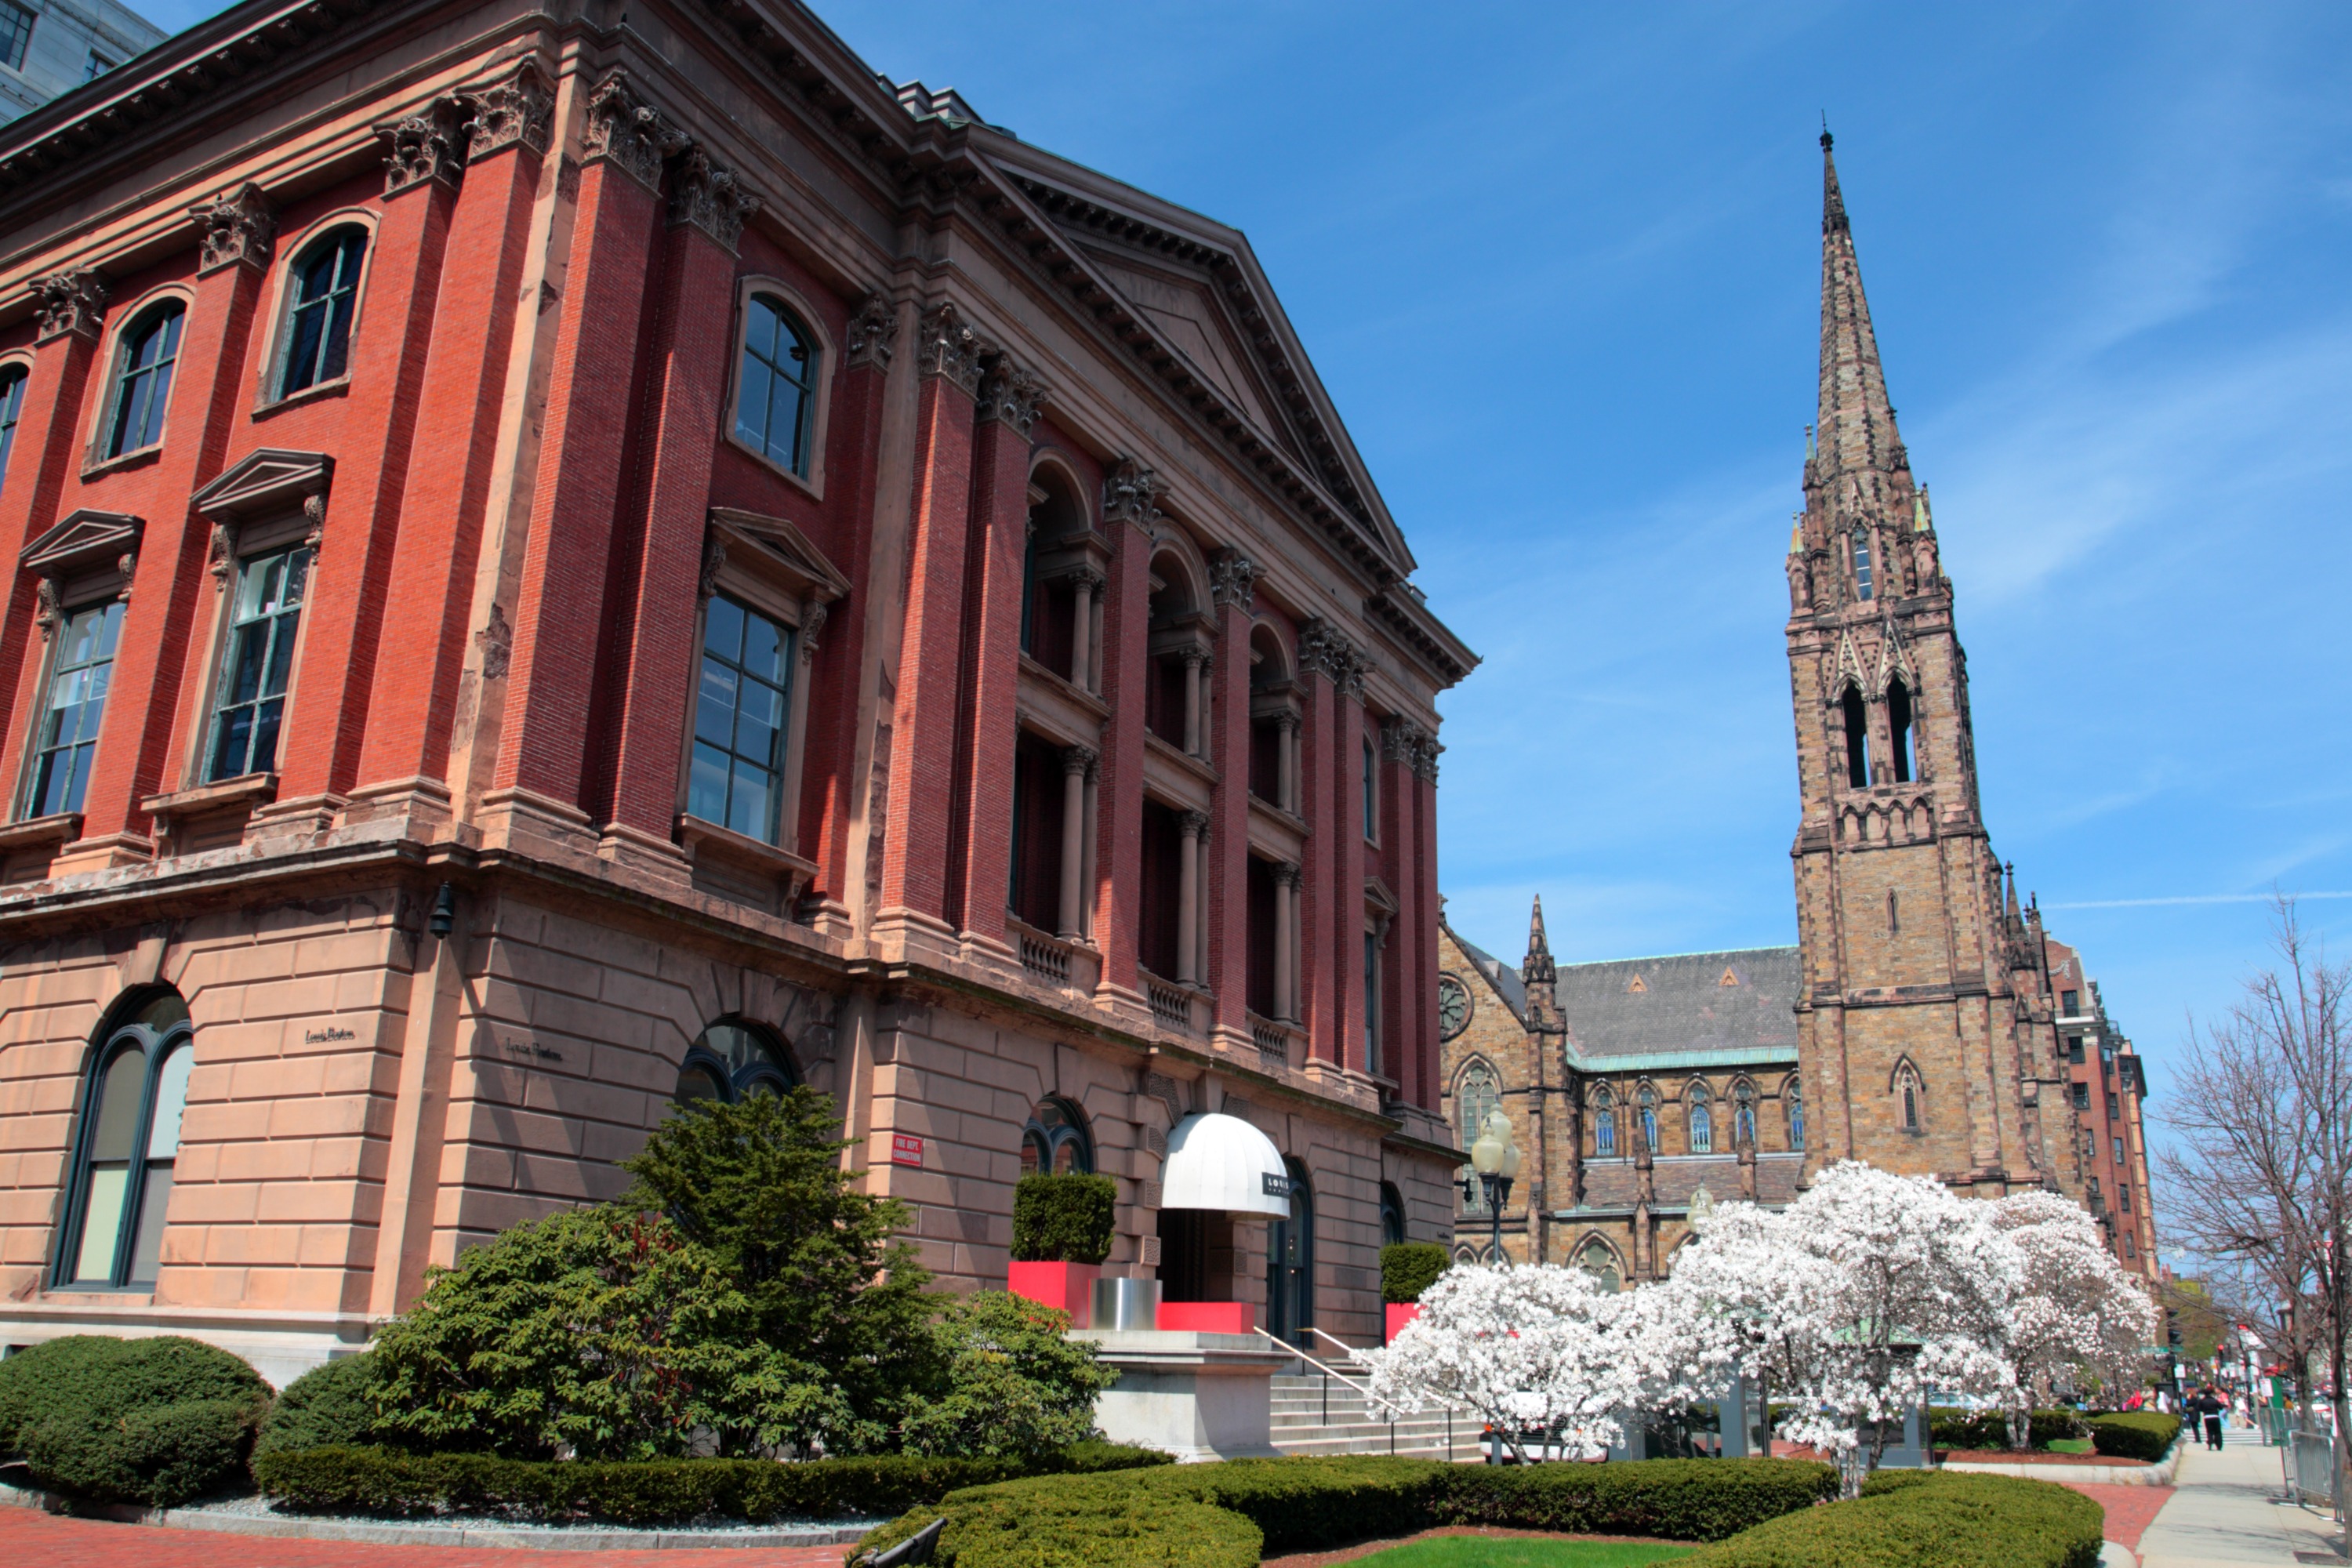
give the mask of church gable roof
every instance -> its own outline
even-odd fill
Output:
[[[1522,978],[1517,969],[1502,962],[1468,941],[1449,926],[1445,928],[1448,935],[1517,1019],[1524,1025],[1527,1017],[1527,998]]]
[[[1798,1036],[1792,1009],[1801,987],[1800,949],[1790,946],[1648,957],[1558,966],[1557,996],[1568,1033],[1570,1056],[1590,1071],[1632,1067],[1635,1058],[1689,1056],[1726,1064],[1743,1058],[1761,1061],[1795,1060]]]

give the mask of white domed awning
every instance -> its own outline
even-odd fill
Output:
[[[1290,1216],[1290,1180],[1281,1153],[1266,1134],[1244,1120],[1223,1113],[1197,1113],[1184,1117],[1171,1133],[1162,1171],[1162,1208],[1207,1210],[1284,1218]]]

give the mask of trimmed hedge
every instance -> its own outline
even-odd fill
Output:
[[[1725,1459],[1663,1459],[1591,1465],[1559,1463],[1495,1467],[1449,1467],[1434,1502],[1433,1522],[1713,1542],[1835,1497],[1838,1479],[1832,1466],[1807,1461],[1755,1458]]]
[[[1039,1473],[1056,1477],[1170,1464],[1169,1457],[1149,1450],[1097,1442],[1076,1445],[1033,1463],[1013,1458],[929,1458],[898,1456],[783,1463],[762,1459],[688,1459],[626,1462],[512,1460],[479,1454],[413,1455],[376,1447],[332,1447],[260,1453],[253,1462],[256,1478],[272,1500],[293,1510],[399,1515],[456,1511],[505,1511],[534,1520],[601,1519],[635,1526],[667,1523],[715,1516],[761,1522],[772,1519],[895,1513],[937,1500],[958,1489]]]
[[[255,1447],[256,1455],[335,1446],[360,1446],[371,1442],[376,1420],[377,1366],[371,1352],[331,1360],[299,1376],[283,1390],[261,1426]]]
[[[1035,1173],[1020,1177],[1015,1189],[1011,1257],[1017,1261],[1054,1261],[1098,1266],[1108,1255],[1114,1232],[1117,1184],[1112,1176],[1075,1173]]]
[[[1091,1568],[1255,1568],[1265,1549],[1260,1531],[1248,1519],[1222,1508],[1134,1489],[1109,1495],[1066,1490],[971,1498],[953,1508],[929,1560],[939,1568],[1061,1568],[1082,1563]],[[889,1541],[869,1534],[866,1542],[883,1547],[926,1527],[944,1510],[921,1509],[889,1526]],[[862,1542],[851,1561],[868,1548]]]
[[[1774,1519],[1682,1560],[1688,1568],[1911,1568],[1928,1563],[1938,1568],[2095,1568],[2100,1557],[2105,1511],[2088,1498],[2053,1483],[1980,1474],[1939,1474],[1921,1471],[1874,1476],[1861,1498]]]
[[[2095,1450],[2101,1455],[2146,1460],[2151,1462],[2161,1460],[2179,1435],[2181,1424],[2179,1416],[2156,1412],[2124,1412],[2093,1417],[2088,1424]]]
[[[37,1486],[89,1500],[173,1507],[240,1481],[257,1425],[271,1398],[267,1383],[233,1353],[176,1335],[128,1340],[81,1334],[47,1342],[0,1361],[0,1449],[23,1456]]]
[[[1934,1447],[1969,1450],[2007,1449],[2010,1446],[2006,1412],[1995,1410],[1972,1411],[1953,1407],[1933,1407],[1930,1411],[1930,1442]],[[2035,1449],[2045,1449],[2053,1440],[2081,1438],[2089,1431],[2081,1415],[2070,1409],[2052,1408],[2031,1411],[2030,1442]]]
[[[1383,1301],[1397,1304],[1417,1302],[1422,1295],[1451,1265],[1451,1256],[1443,1245],[1432,1242],[1408,1242],[1385,1245],[1380,1253]]]
[[[1834,1494],[1836,1474],[1827,1465],[1794,1460],[1659,1460],[1595,1466],[1465,1467],[1380,1456],[1231,1460],[1074,1482],[1049,1478],[953,1491],[939,1506],[919,1508],[866,1536],[852,1557],[886,1549],[944,1516],[949,1521],[940,1548],[977,1539],[965,1521],[978,1509],[995,1519],[1050,1505],[1075,1520],[1100,1513],[1136,1520],[1139,1496],[1207,1505],[1249,1521],[1267,1554],[1322,1550],[1452,1523],[1713,1540]],[[1137,1535],[1115,1555],[1097,1556],[1090,1537],[1047,1533],[1028,1538],[1044,1554],[1019,1562],[1153,1564],[1176,1559],[1150,1555],[1169,1544]],[[992,1557],[961,1559],[967,1568],[1016,1561]]]

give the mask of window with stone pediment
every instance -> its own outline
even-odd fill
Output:
[[[688,815],[770,845],[781,842],[795,632],[746,603],[725,593],[714,593],[707,603],[687,795]]]
[[[28,818],[81,811],[126,605],[118,597],[68,613],[56,636],[54,658],[47,681],[47,700],[38,716],[35,759],[27,782],[22,815]]]
[[[301,617],[315,552],[307,543],[248,557],[237,563],[221,667],[214,695],[214,714],[204,776],[206,784],[274,772]]]

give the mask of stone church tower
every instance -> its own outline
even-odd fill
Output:
[[[2049,1005],[2038,910],[2022,910],[1992,851],[1979,805],[1964,655],[1955,632],[1953,584],[1941,572],[1927,489],[1916,484],[1890,403],[1826,132],[1819,423],[1803,470],[1804,502],[1786,559],[1792,613],[1786,627],[1803,811],[1793,847],[1802,981],[1796,1006],[1801,1076],[1819,1111],[1805,1175],[1848,1155],[1987,1196],[2046,1184],[2080,1195],[2079,1152],[2062,1101],[2066,1073]]]

